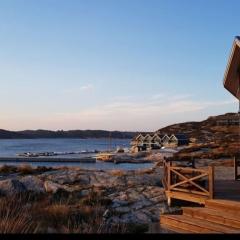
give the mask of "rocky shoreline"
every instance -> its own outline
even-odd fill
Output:
[[[161,214],[172,210],[168,208],[164,191],[161,181],[163,172],[161,168],[155,164],[155,166],[149,169],[141,170],[87,170],[74,167],[72,168],[33,168],[26,171],[13,170],[14,166],[5,166],[5,170],[2,166],[0,177],[0,195],[7,197],[18,194],[25,194],[31,192],[31,194],[51,195],[64,201],[68,202],[74,197],[75,204],[84,200],[89,199],[94,196],[98,196],[99,201],[103,201],[107,203],[104,207],[103,219],[108,224],[144,224],[148,225],[155,222],[159,222]]]
[[[11,166],[3,165],[0,169],[0,204],[3,199],[13,199],[13,196],[32,196],[28,199],[41,199],[35,205],[35,211],[43,212],[53,208],[55,213],[49,213],[45,219],[52,218],[57,210],[61,216],[55,219],[51,225],[49,222],[45,223],[46,228],[42,227],[36,232],[53,232],[57,233],[62,231],[59,225],[55,226],[57,222],[64,218],[62,210],[69,212],[79,219],[78,211],[89,211],[88,209],[101,209],[100,214],[101,221],[107,226],[142,226],[137,230],[130,230],[126,232],[147,232],[155,224],[159,226],[159,223],[161,214],[175,212],[179,211],[179,207],[168,207],[164,189],[162,185],[163,169],[161,166],[161,161],[157,161],[152,168],[137,170],[89,170],[76,167],[32,167],[29,165]],[[199,160],[197,164],[203,167],[214,164],[215,166],[215,177],[218,179],[224,178],[225,179],[231,178],[232,174],[232,160],[203,160]],[[38,222],[38,214],[34,214],[35,221]],[[31,205],[32,203],[27,200],[24,204]],[[89,217],[94,216],[90,210]],[[48,205],[46,207],[44,201],[48,201]],[[160,229],[163,233],[168,230]]]

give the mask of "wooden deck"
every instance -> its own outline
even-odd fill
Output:
[[[206,200],[205,207],[182,207],[182,214],[175,215],[173,214],[168,214],[162,215],[160,219],[161,227],[169,230],[176,233],[226,233],[240,233],[240,202],[233,201],[227,200]]]
[[[239,175],[234,173],[238,172],[236,168],[239,164],[230,167],[223,166],[206,169],[200,169],[185,167],[185,168],[173,166],[169,163],[165,165],[165,177],[163,183],[165,187],[165,191],[171,206],[171,199],[177,199],[200,204],[198,207],[188,204],[187,207],[182,207],[182,211],[181,214],[169,214],[161,215],[160,220],[160,228],[174,233],[240,233],[240,184]],[[193,182],[197,179],[198,180],[203,176],[208,183],[201,185],[200,182]],[[197,191],[192,189],[197,186]]]
[[[171,205],[171,199],[177,199],[192,202],[198,203],[205,206],[205,201],[209,199],[229,200],[236,201],[240,201],[240,178],[239,174],[240,166],[240,160],[236,161],[235,159],[233,167],[229,166],[210,166],[202,168],[177,166],[171,162],[164,162],[164,173],[163,184],[168,201],[168,204]]]

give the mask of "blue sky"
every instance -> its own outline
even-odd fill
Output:
[[[199,1],[185,0],[55,0],[0,0],[0,128],[13,130],[32,129],[100,129],[115,130],[154,131],[164,126],[178,122],[202,120],[209,116],[237,111],[237,102],[223,87],[222,81],[234,36],[239,35],[240,10],[240,0],[203,0]]]

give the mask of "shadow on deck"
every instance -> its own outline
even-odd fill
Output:
[[[215,180],[214,185],[214,199],[222,199],[229,200],[240,201],[240,181],[230,180]]]

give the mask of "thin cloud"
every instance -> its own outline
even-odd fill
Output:
[[[94,88],[93,84],[86,84],[88,85],[84,85],[80,87],[80,90],[83,91],[88,91],[93,89]]]
[[[146,100],[138,101],[120,102],[118,101],[88,109],[82,111],[77,113],[60,113],[55,117],[60,118],[62,122],[72,122],[73,125],[79,124],[79,126],[87,126],[90,128],[95,128],[110,129],[108,128],[117,129],[130,129],[134,130],[142,128],[147,128],[158,129],[162,124],[162,120],[170,119],[173,115],[177,118],[183,116],[183,113],[187,115],[199,113],[208,108],[226,105],[235,103],[237,101],[233,100],[213,101],[211,102],[205,101],[194,101],[190,99],[184,99],[186,100],[174,101],[167,101],[163,104],[161,103],[148,101]],[[186,117],[186,121],[188,120]]]
[[[93,90],[94,89],[94,85],[92,84],[87,84],[80,87],[72,88],[71,88],[64,91],[65,93],[72,94],[78,94],[80,92],[89,92]]]
[[[121,130],[125,130],[138,131],[142,129],[150,131],[154,131],[164,126],[183,121],[198,120],[202,116],[203,118],[208,117],[203,114],[209,111],[214,112],[216,108],[224,108],[224,106],[230,107],[238,102],[234,99],[229,99],[218,101],[208,101],[194,100],[190,98],[179,100],[168,99],[156,101],[152,101],[151,96],[147,99],[131,99],[128,101],[113,101],[109,103],[100,105],[90,108],[83,109],[78,112],[65,112],[53,113],[43,118],[39,116],[28,116],[24,115],[20,116],[8,116],[8,120],[0,115],[0,122],[2,127],[11,125],[20,128],[34,128],[67,129],[98,129]],[[15,119],[18,119],[19,126],[16,126],[16,122]]]
[[[150,98],[154,100],[164,99],[166,96],[166,94],[162,93],[158,93],[160,94],[155,94]]]

